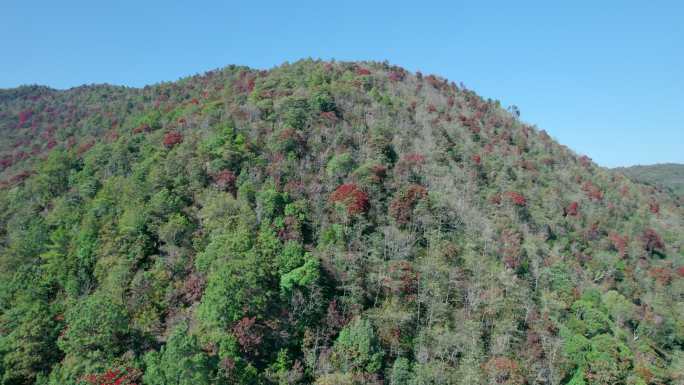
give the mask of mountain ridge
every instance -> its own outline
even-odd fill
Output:
[[[630,177],[635,181],[663,188],[671,189],[673,193],[680,197],[684,197],[684,164],[676,163],[661,163],[649,165],[637,165],[626,167],[621,167],[613,168],[612,170],[620,172]]]

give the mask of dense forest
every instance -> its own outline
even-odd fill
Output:
[[[684,164],[669,163],[667,164],[641,165],[626,167],[619,167],[612,170],[623,173],[637,182],[652,185],[662,189],[669,189],[681,199],[684,199]]]
[[[632,181],[555,142],[547,133],[520,120],[517,108],[506,108],[442,77],[410,72],[387,63],[302,61],[265,71],[235,66],[140,89],[95,84],[61,91],[35,85],[0,91],[0,378],[3,385],[39,384],[43,385],[368,384],[407,385],[440,384],[585,384],[684,384],[684,210],[669,192]]]

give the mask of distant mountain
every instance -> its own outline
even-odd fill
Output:
[[[95,84],[62,91],[35,86],[0,91],[0,385],[220,385],[362,385],[568,385],[681,385],[684,381],[684,210],[672,195],[596,165],[518,118],[518,113],[439,76],[410,72],[387,63],[302,61],[265,70],[233,66],[171,82],[136,89]]]
[[[682,198],[684,195],[684,164],[666,163],[667,164],[644,165],[640,165],[629,167],[624,167],[614,168],[615,171],[621,172],[638,182],[669,189]]]

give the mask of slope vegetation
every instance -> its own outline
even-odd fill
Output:
[[[0,92],[0,157],[0,375],[3,384],[393,384],[681,384],[684,379],[684,212],[668,195],[596,166],[489,100],[484,100],[463,86],[382,63],[325,62],[306,60],[265,71],[233,66],[173,82],[138,89],[90,85],[64,91],[32,86]]]

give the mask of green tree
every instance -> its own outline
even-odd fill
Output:
[[[144,383],[151,385],[207,385],[212,383],[214,369],[210,360],[206,353],[199,348],[196,337],[188,332],[187,325],[179,325],[174,330],[164,346],[157,352],[153,351],[146,354],[144,358],[145,368]]]
[[[368,320],[357,317],[341,331],[333,347],[333,361],[336,367],[343,372],[354,372],[377,373],[381,368],[384,354],[378,343],[373,326]]]

